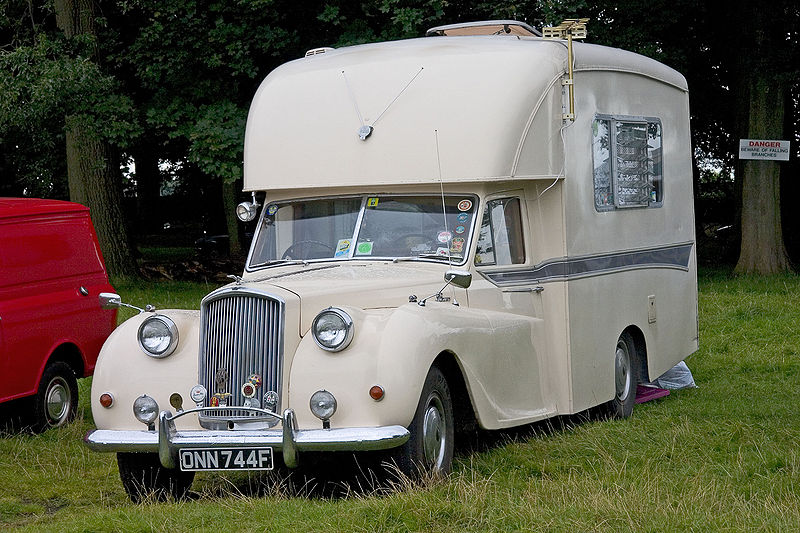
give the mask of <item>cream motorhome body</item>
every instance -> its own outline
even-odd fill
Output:
[[[275,69],[264,81],[252,102],[245,139],[245,190],[267,194],[243,277],[204,298],[200,313],[170,310],[144,313],[120,326],[105,346],[95,374],[91,402],[98,429],[86,437],[92,449],[119,453],[120,472],[129,494],[139,497],[135,482],[166,491],[165,478],[182,495],[196,470],[272,468],[273,452],[292,468],[307,450],[383,450],[409,474],[417,466],[448,471],[457,428],[471,420],[488,429],[511,427],[604,404],[615,416],[630,416],[637,382],[652,380],[698,349],[697,302],[688,93],[684,77],[656,61],[621,50],[580,43],[574,45],[574,109],[568,104],[568,43],[544,38],[525,30],[498,35],[436,37],[323,50]]]

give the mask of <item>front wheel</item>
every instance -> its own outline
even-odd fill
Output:
[[[78,405],[78,390],[76,377],[70,366],[63,362],[54,362],[47,365],[42,375],[37,393],[34,399],[32,427],[34,431],[41,432],[51,428],[61,427],[73,420],[76,414]]]
[[[392,459],[402,473],[412,478],[416,478],[428,473],[447,474],[451,471],[454,446],[454,422],[452,402],[450,391],[446,378],[438,368],[433,366],[427,375],[414,417],[409,427],[410,438],[404,445],[393,451]]]
[[[179,500],[185,497],[194,479],[194,472],[185,472],[178,469],[168,469],[162,466],[157,453],[135,453],[121,452],[116,454],[120,476],[125,492],[134,503],[138,503],[147,498],[153,498],[158,501],[164,501],[169,497]]]
[[[627,332],[623,332],[617,342],[614,357],[614,371],[615,395],[613,399],[606,404],[606,413],[613,418],[626,418],[632,415],[636,397],[636,390],[639,380],[638,372],[639,364],[639,359],[635,343],[632,336]]]

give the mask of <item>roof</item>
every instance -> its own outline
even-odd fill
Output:
[[[46,199],[30,198],[0,198],[0,218],[5,218],[20,217],[46,214],[79,212],[84,211],[88,212],[89,208],[80,204],[66,201]]]
[[[511,178],[520,147],[545,94],[559,82],[567,67],[566,42],[530,37],[499,35],[434,37],[356,46],[329,51],[287,63],[273,71],[264,81],[252,101],[245,136],[244,189],[252,190],[425,183],[507,179]],[[685,80],[679,73],[651,59],[618,49],[575,43],[575,70],[615,70],[647,76],[685,90]],[[362,125],[374,128],[364,141],[358,133]]]

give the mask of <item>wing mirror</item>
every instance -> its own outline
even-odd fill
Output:
[[[472,274],[468,271],[462,270],[448,270],[444,275],[444,279],[447,283],[466,289],[471,285]]]
[[[146,311],[149,312],[155,311],[155,306],[147,304],[144,309],[122,302],[121,297],[115,293],[108,293],[104,292],[99,294],[99,303],[102,309],[117,309],[121,307],[127,307],[136,310],[141,313]]]

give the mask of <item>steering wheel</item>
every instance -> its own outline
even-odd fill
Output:
[[[299,248],[303,246],[307,247],[306,252],[310,252],[310,247],[315,246],[321,248],[330,253],[334,252],[334,248],[331,246],[323,242],[314,240],[301,240],[294,243],[287,248],[282,255],[282,259],[312,259],[324,257],[324,255],[317,255],[313,257],[309,257],[309,253],[304,254],[302,257],[297,252],[296,248]]]
[[[434,250],[437,246],[437,240],[428,234],[420,233],[408,233],[400,236],[397,240],[403,242],[409,250],[410,249],[419,244],[430,244]],[[440,246],[444,246],[444,244],[439,243]]]

